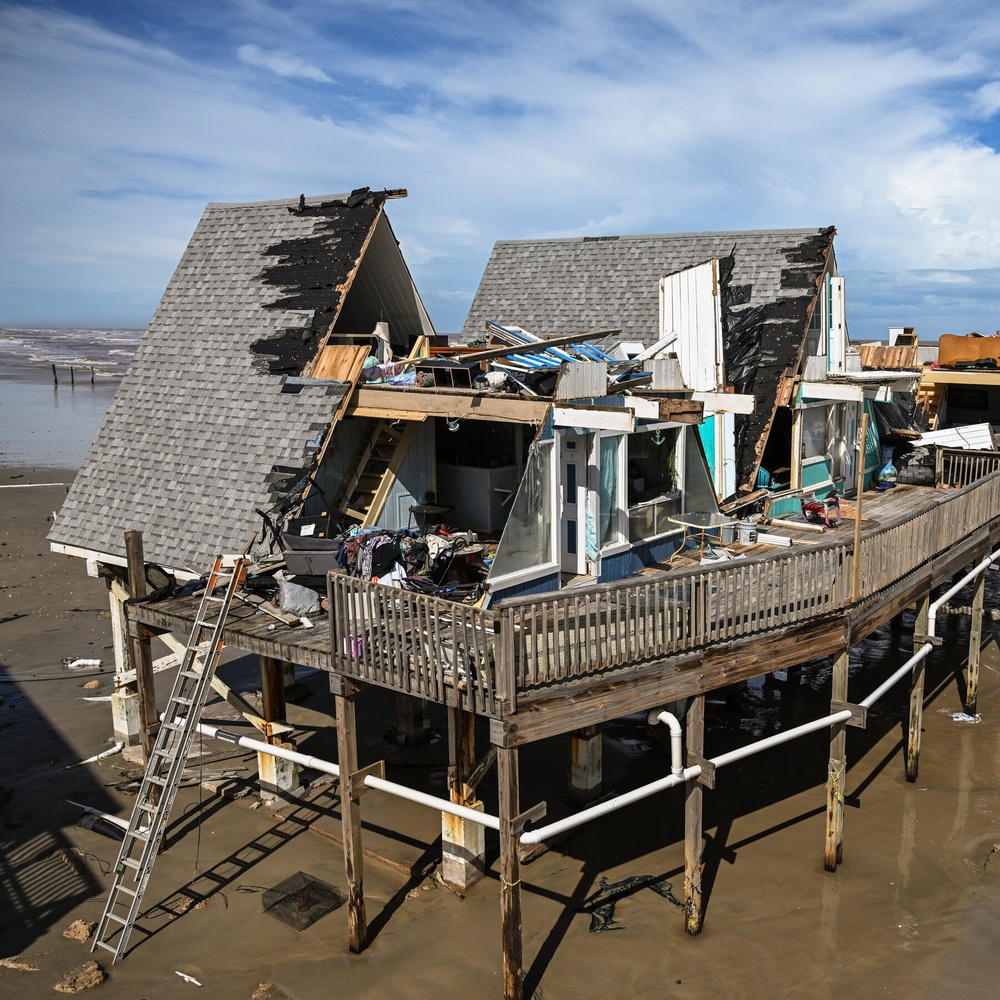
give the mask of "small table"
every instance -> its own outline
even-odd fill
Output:
[[[435,516],[451,512],[454,508],[452,505],[440,504],[432,502],[427,502],[420,504],[409,506],[409,512],[415,516],[417,521],[417,526],[421,533],[425,533],[429,519]]]
[[[705,548],[708,541],[709,532],[721,532],[721,528],[738,524],[738,520],[715,512],[692,511],[669,517],[670,521],[683,527],[684,531],[681,545],[670,558],[671,560],[685,549],[688,542],[697,539],[699,543],[699,556],[703,558]]]

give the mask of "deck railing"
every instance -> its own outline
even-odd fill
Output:
[[[993,450],[974,450],[952,449],[938,446],[935,451],[935,486],[964,487],[1000,469],[1000,452]]]
[[[340,575],[330,577],[333,669],[354,678],[497,718],[502,700],[515,704],[518,693],[592,676],[841,611],[851,605],[854,541],[838,541],[797,550],[672,571],[656,577],[517,599],[487,610]],[[918,515],[885,526],[861,540],[859,555],[857,601],[866,601],[926,563],[1000,513],[1000,472],[953,493],[927,494],[934,502]]]
[[[463,708],[480,715],[496,716],[498,712],[494,662],[495,613],[459,603],[337,574],[330,577],[332,658],[334,670],[347,676],[422,698]]]

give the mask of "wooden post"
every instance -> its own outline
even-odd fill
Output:
[[[912,667],[909,706],[909,713],[905,775],[907,782],[917,781],[920,754],[926,659],[922,659]],[[917,602],[914,629],[914,636],[925,636],[928,628],[930,593],[920,596]],[[913,644],[914,653],[920,647],[921,643],[915,640]]]
[[[986,573],[982,572],[976,579],[970,626],[968,664],[966,682],[965,712],[970,715],[976,715],[982,636],[982,623],[983,619]]]
[[[286,714],[286,704],[283,665],[284,661],[260,654],[259,659],[262,687],[262,717],[267,722],[284,721]],[[269,743],[273,739],[273,735],[267,732]]]
[[[842,860],[844,828],[844,790],[846,786],[846,722],[839,722],[831,727],[827,790],[827,815],[824,866],[827,871],[835,871]],[[833,665],[831,702],[846,702],[848,690],[850,647],[846,647],[836,658]]]
[[[264,732],[265,739],[272,745],[291,750],[295,749],[294,743],[283,741],[280,735],[274,733],[271,723],[284,723],[286,716],[286,704],[284,671],[285,661],[260,654],[259,659],[261,678],[261,715],[266,725]],[[263,753],[257,753],[261,798],[265,801],[272,801],[283,793],[291,793],[298,784],[299,768],[297,764]]]
[[[685,782],[685,928],[687,933],[693,936],[701,933],[703,911],[702,878],[704,864],[703,853],[703,802],[704,788],[696,777]],[[694,755],[700,758],[704,756],[704,695],[699,695],[691,699],[688,707],[686,722],[688,755]]]
[[[603,776],[603,740],[600,729],[596,726],[588,726],[570,734],[569,741],[568,791],[570,798],[577,803],[585,804],[591,802],[600,796]]]
[[[868,416],[867,412],[862,412],[861,433],[858,448],[858,466],[856,480],[856,502],[852,566],[851,599],[852,604],[856,602],[858,597],[858,583],[860,567],[860,543],[862,512],[862,501],[864,489],[864,485]]]
[[[345,861],[345,875],[348,886],[348,919],[349,947],[352,953],[360,953],[367,945],[368,932],[363,887],[364,876],[359,798],[352,793],[350,776],[358,771],[357,736],[354,699],[358,689],[343,677],[333,674],[330,681],[334,695],[337,726],[338,760],[340,775],[341,814]]]
[[[497,759],[499,794],[499,812],[500,872],[501,886],[500,899],[504,992],[504,1000],[523,1000],[522,947],[522,925],[519,852],[514,821],[519,813],[519,776],[517,750],[497,746]]]
[[[155,692],[150,640],[143,637],[142,625],[132,621],[129,625],[129,643],[136,676],[139,704],[140,731],[144,764],[148,761],[152,750],[158,725],[155,702]],[[146,597],[146,584],[142,532],[137,530],[125,531],[125,542],[130,595],[134,600]]]
[[[464,892],[485,876],[485,828],[478,823],[442,812],[442,879]],[[481,810],[484,806],[477,798],[475,789],[467,783],[475,767],[474,715],[456,706],[447,706],[449,759],[448,778],[449,799],[454,803]]]

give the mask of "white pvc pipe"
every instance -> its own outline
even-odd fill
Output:
[[[832,726],[839,722],[846,721],[852,717],[852,712],[847,709],[779,733],[710,759],[712,763],[717,769],[726,765],[756,754],[772,747],[786,743],[809,733]]]
[[[520,838],[520,842],[527,845],[536,844],[544,839],[569,830],[666,789],[673,787],[698,776],[702,770],[699,765],[684,769],[678,774],[672,774],[641,787],[598,804],[572,816],[540,828],[523,833]]]
[[[436,796],[421,792],[372,775],[367,775],[364,782],[367,787],[384,791],[410,801],[475,822],[485,827],[498,831],[500,827],[500,818],[440,798]]]
[[[1000,549],[997,552],[985,558],[960,580],[936,600],[929,605],[928,614],[927,635],[933,638],[936,634],[936,615],[941,606],[973,579],[981,574],[994,562],[1000,558]],[[911,671],[912,667],[926,657],[933,648],[933,643],[927,641],[881,685],[859,704],[868,709],[884,694]]]
[[[994,562],[1000,558],[1000,548],[997,552],[987,557],[957,583],[930,605],[928,616],[928,635],[935,636],[936,616],[937,612],[942,605],[974,578],[982,573]]]
[[[674,715],[666,710],[653,709],[649,713],[647,719],[649,725],[656,725],[659,721],[668,726],[671,736],[671,772],[675,775],[681,774],[684,770],[682,754],[683,750],[682,729],[680,723]]]
[[[864,700],[859,703],[862,707],[869,708],[901,679],[911,672],[913,666],[927,656],[933,648],[932,643],[925,643],[902,665],[895,672]]]
[[[648,724],[665,723],[671,732],[671,774],[546,826],[524,832],[519,839],[522,844],[532,845],[577,827],[662,791],[699,776],[703,769],[697,765],[686,768],[682,766],[682,728],[675,716],[665,710],[653,709],[648,716]],[[808,734],[849,720],[853,713],[846,709],[711,758],[710,762],[717,769]],[[364,780],[365,785],[437,810],[455,815],[499,831],[499,818],[369,775]],[[336,764],[231,733],[200,723],[198,731],[257,751],[290,760],[339,777],[339,769]],[[869,708],[932,650],[933,644],[925,643],[888,679],[859,704]],[[928,635],[934,636],[937,610],[955,593],[1000,557],[1000,549],[980,564],[930,606],[928,618]]]
[[[372,775],[367,775],[364,780],[366,787],[377,789],[422,805],[466,819],[495,830],[499,830],[499,818],[407,787]],[[238,745],[242,747],[283,759],[335,776],[340,778],[340,769],[337,764],[312,756],[272,745],[262,741],[243,736],[200,722],[196,730],[204,735]]]
[[[65,800],[69,803],[81,809],[86,813],[106,821],[126,831],[129,829],[129,822],[118,817],[114,816],[95,808],[70,800]]]

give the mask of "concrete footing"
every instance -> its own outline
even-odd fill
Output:
[[[441,875],[445,882],[459,890],[465,891],[485,876],[485,827],[473,821],[442,812],[442,864]],[[465,805],[477,811],[483,811],[483,802],[476,801]]]
[[[123,687],[111,695],[111,702],[114,740],[124,743],[123,755],[126,759],[142,764],[146,763],[142,745],[139,695],[134,689]]]
[[[396,722],[397,738],[401,744],[410,745],[422,742],[430,736],[430,725],[428,703],[424,700],[403,694],[397,694],[395,699],[396,705]]]
[[[299,785],[300,766],[293,762],[262,753],[258,753],[259,788],[261,800],[268,802],[283,798],[298,789]],[[280,742],[274,741],[273,745],[288,750],[296,750],[294,742]]]

